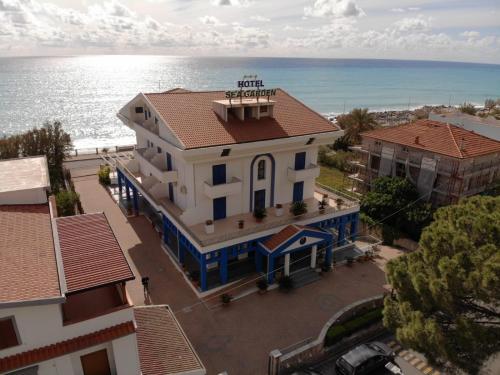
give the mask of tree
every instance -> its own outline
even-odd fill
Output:
[[[344,131],[344,137],[351,145],[361,143],[361,138],[360,133],[373,129],[378,125],[371,113],[369,113],[367,108],[363,109],[357,108],[352,110],[349,114],[340,116],[337,119],[338,124]]]
[[[493,99],[486,99],[485,102],[484,106],[488,111],[488,113],[495,108],[497,104],[495,100]]]
[[[40,128],[34,128],[22,134],[5,138],[0,141],[0,158],[4,159],[20,157],[46,155],[52,188],[57,191],[63,179],[63,162],[72,148],[71,136],[63,130],[61,122],[55,121],[51,123],[47,122]]]
[[[477,110],[474,105],[470,103],[465,102],[459,106],[459,110],[463,113],[465,113],[471,115],[475,115],[477,111]]]
[[[416,188],[409,180],[403,178],[386,176],[377,178],[373,182],[371,190],[362,198],[360,209],[365,218],[368,217],[368,222],[375,224],[383,220],[382,234],[386,243],[392,244],[393,240],[398,238],[401,232],[405,233],[413,239],[418,240],[423,227],[429,223],[431,218],[431,209],[430,205],[419,200],[420,196]]]
[[[456,205],[439,208],[434,215],[434,220],[422,233],[418,251],[390,261],[387,266],[388,280],[396,292],[395,297],[386,299],[384,310],[384,324],[396,333],[397,338],[404,344],[424,354],[430,361],[443,365],[447,362],[469,374],[476,374],[485,360],[491,355],[499,351],[500,313],[500,197],[485,197],[475,196],[461,201]]]
[[[70,216],[75,215],[75,206],[79,200],[79,194],[71,190],[60,190],[56,195],[56,202],[58,214],[60,216]]]

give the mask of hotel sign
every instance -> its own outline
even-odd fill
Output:
[[[227,99],[240,98],[267,96],[275,96],[277,89],[268,89],[264,88],[263,80],[257,80],[257,75],[246,76],[247,75],[243,77],[243,80],[237,81],[238,90],[232,90],[224,92]]]

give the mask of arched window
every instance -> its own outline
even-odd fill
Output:
[[[266,171],[266,164],[265,160],[260,160],[258,163],[257,177],[259,181],[260,180],[265,179]]]

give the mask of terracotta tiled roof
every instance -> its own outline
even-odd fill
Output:
[[[0,372],[4,372],[27,366],[58,357],[87,348],[101,344],[136,332],[133,321],[128,322],[117,325],[98,331],[46,346],[6,357],[0,359]]]
[[[303,229],[296,225],[292,224],[287,226],[280,231],[275,234],[264,242],[264,244],[270,251],[274,251],[277,247]]]
[[[332,123],[282,90],[278,89],[277,94],[273,99],[276,103],[274,107],[274,118],[251,119],[243,121],[232,119],[226,122],[217,115],[212,108],[212,101],[225,99],[225,93],[221,91],[197,92],[184,92],[177,89],[172,92],[144,94],[167,123],[169,127],[187,149],[259,141],[335,131],[339,130]]]
[[[61,296],[53,239],[50,212],[47,204],[39,205],[6,205],[0,206],[0,302],[9,302],[53,298]]]
[[[168,306],[162,305],[160,306],[146,306],[134,308],[134,312],[137,326],[137,338],[138,348],[141,370],[143,375],[165,375],[205,370],[201,362],[179,324]]]
[[[107,220],[103,213],[90,214],[56,218],[56,223],[67,288],[69,293],[102,285],[110,284],[133,279],[134,276]]]
[[[420,120],[413,123],[394,127],[381,128],[362,133],[362,136],[424,150],[461,159],[474,157],[493,153],[500,152],[500,142],[454,125],[442,123],[437,121],[427,120]]]

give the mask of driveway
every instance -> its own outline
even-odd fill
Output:
[[[336,312],[345,306],[358,300],[384,293],[385,275],[379,265],[372,263],[357,263],[350,267],[339,267],[319,281],[285,294],[275,290],[263,295],[255,293],[234,301],[229,306],[210,309],[198,299],[160,245],[160,237],[144,217],[126,218],[107,192],[97,181],[97,176],[74,178],[76,190],[80,194],[85,213],[104,211],[122,248],[125,253],[136,276],[136,280],[128,283],[127,290],[135,305],[151,304],[169,304],[172,308],[207,369],[208,375],[217,374],[225,370],[230,374],[247,375],[266,374],[268,354],[272,349],[283,348],[310,337],[316,337],[327,320]],[[150,301],[144,298],[140,278],[146,275],[150,277]]]

